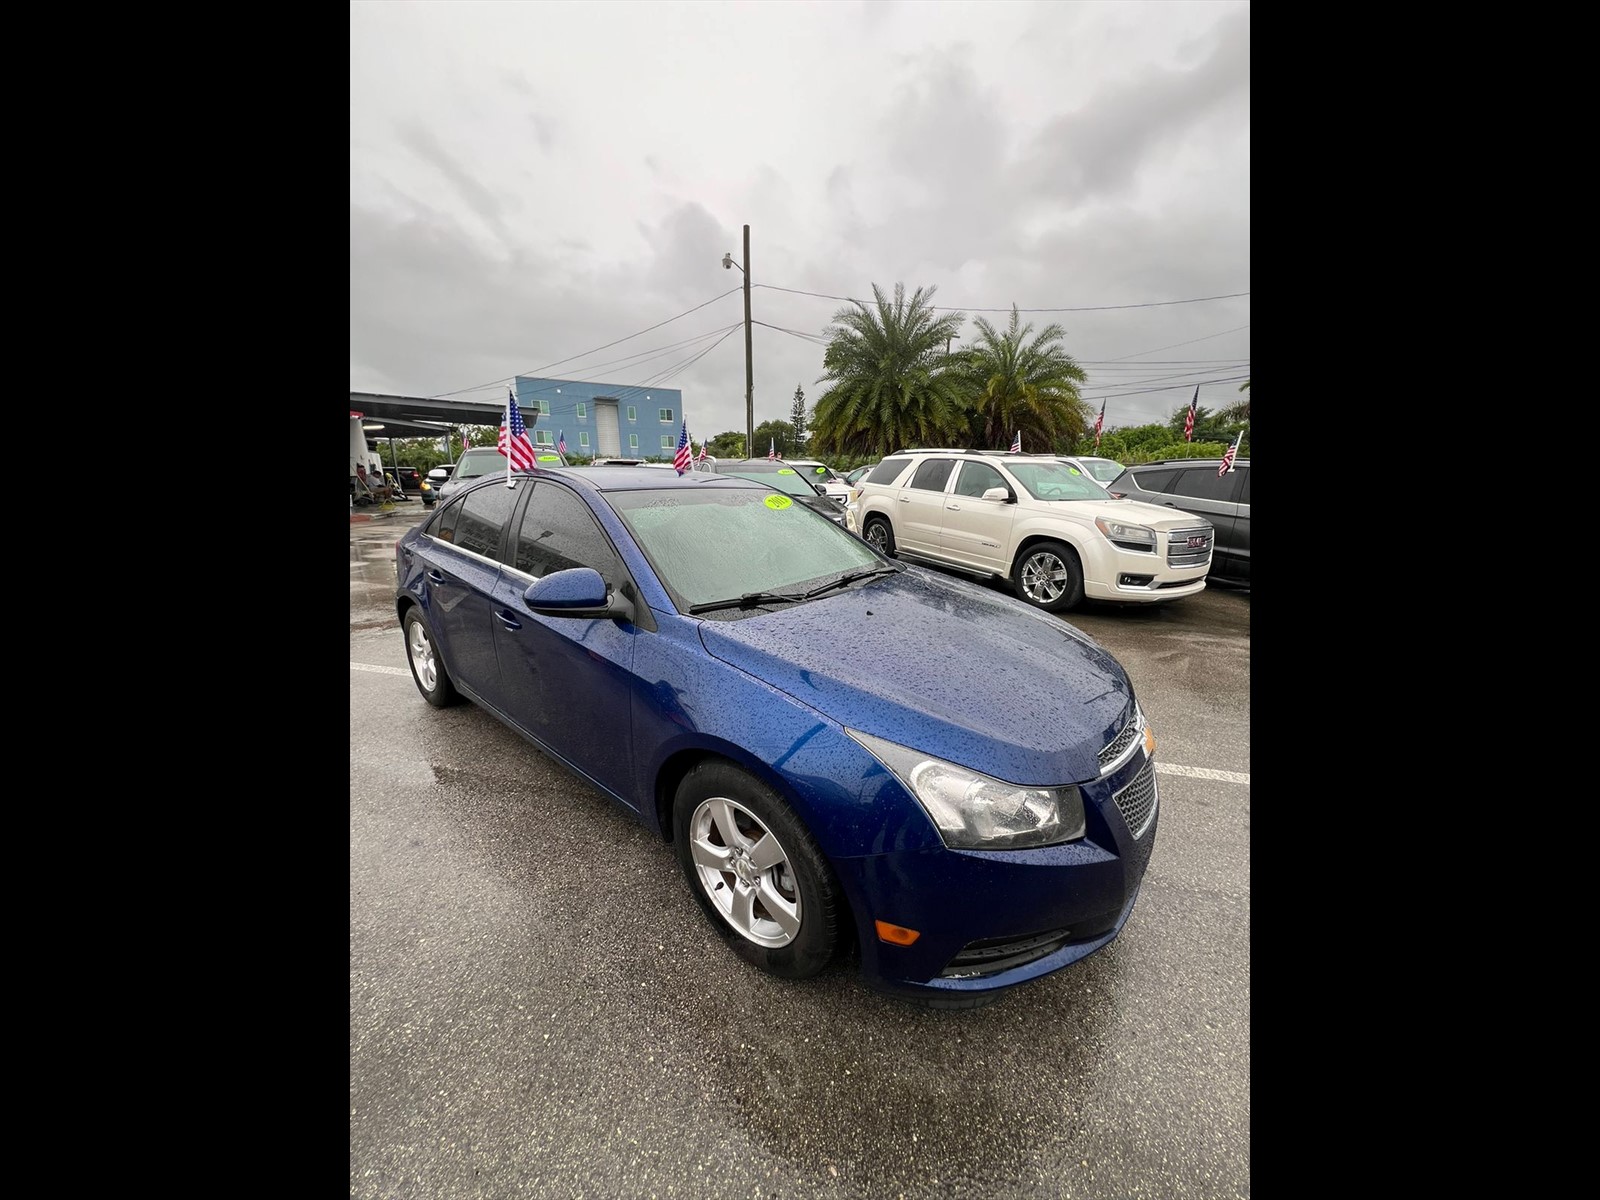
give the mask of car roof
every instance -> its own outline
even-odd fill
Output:
[[[1137,471],[1142,468],[1163,466],[1204,465],[1219,465],[1222,461],[1221,455],[1206,457],[1164,459],[1129,465],[1125,469],[1129,471]],[[1235,459],[1233,463],[1237,466],[1250,464],[1249,457]]]

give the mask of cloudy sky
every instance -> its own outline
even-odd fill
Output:
[[[743,226],[749,224],[755,422],[788,418],[797,385],[816,403],[826,326],[846,301],[902,285],[935,289],[934,304],[968,313],[963,342],[980,315],[1002,329],[1014,303],[1036,330],[1056,321],[1088,378],[1082,394],[1112,427],[1164,420],[1200,387],[1200,405],[1214,410],[1236,401],[1249,369],[1249,4],[1188,0],[1077,2],[846,0],[516,2],[356,0],[351,4],[351,390],[413,395],[499,396],[517,373],[680,390],[693,438],[746,428],[742,273],[721,266],[725,251],[741,262]]]

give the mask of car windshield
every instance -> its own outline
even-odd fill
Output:
[[[1056,461],[1013,461],[1006,464],[1007,468],[1031,495],[1038,499],[1050,501],[1067,500],[1107,500],[1107,493],[1104,487],[1076,472],[1066,464]]]
[[[1076,460],[1077,464],[1086,470],[1093,478],[1102,483],[1109,483],[1117,477],[1125,469],[1124,465],[1113,460],[1089,457]]]
[[[868,545],[810,509],[772,492],[741,489],[694,490],[675,488],[607,493],[606,499],[625,524],[682,611],[693,605],[732,600],[757,592],[800,592],[835,575],[883,566],[883,562]]]
[[[772,465],[741,463],[718,467],[717,473],[751,479],[776,488],[793,496],[814,497],[818,490],[802,476],[797,469],[775,461]]]
[[[479,454],[470,452],[462,456],[454,474],[454,479],[461,480],[474,478],[505,470],[507,465],[507,459],[496,450]]]

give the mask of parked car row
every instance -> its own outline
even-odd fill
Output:
[[[1147,548],[1131,522],[1148,506],[1088,496],[1092,484],[1058,463],[1010,461],[948,451],[889,457],[869,477],[869,540],[849,535],[827,509],[838,507],[793,467],[763,459],[721,464],[717,472],[551,467],[488,479],[469,449],[433,511],[396,542],[396,617],[418,693],[434,708],[469,700],[579,776],[673,846],[686,884],[707,919],[744,962],[784,979],[811,977],[852,944],[869,986],[938,1007],[968,1007],[1085,958],[1118,937],[1136,902],[1160,821],[1154,738],[1125,669],[1089,637],[992,590],[891,558],[881,550],[932,538],[946,511],[974,516],[1006,506],[1016,527],[1040,517],[1045,495],[1123,514],[1095,535],[1133,543],[1128,562],[1186,579],[1184,569],[1146,562],[1169,553],[1170,537]],[[1037,605],[1053,570],[1027,541],[1028,601]],[[1157,507],[1144,531],[1191,520]]]
[[[1170,507],[1195,514],[1209,521],[1216,532],[1210,578],[1245,585],[1250,583],[1250,459],[1235,459],[1230,470],[1223,473],[1221,458],[1165,460],[1129,466],[1107,486],[1112,496]]]

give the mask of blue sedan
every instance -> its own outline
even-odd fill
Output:
[[[1130,916],[1155,839],[1158,813],[1153,737],[1126,673],[1110,654],[1069,624],[978,585],[888,559],[822,515],[756,480],[615,466],[604,471],[554,468],[496,475],[461,488],[398,541],[396,611],[418,691],[435,708],[470,700],[588,782],[672,845],[692,896],[733,951],[751,965],[783,978],[804,979],[851,952],[870,987],[935,1007],[968,1007],[1082,959],[1115,939]]]

